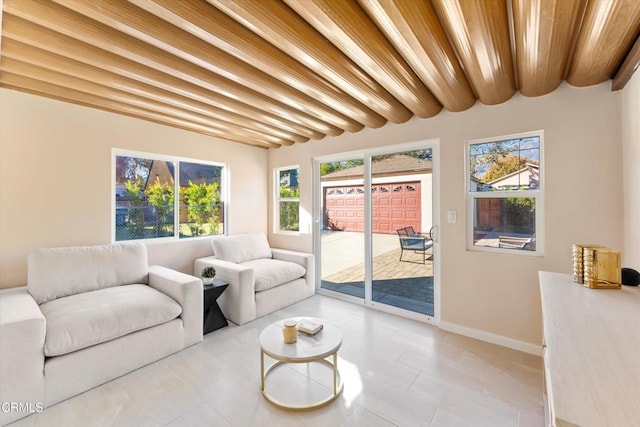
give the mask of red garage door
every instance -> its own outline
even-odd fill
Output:
[[[421,231],[421,200],[420,181],[385,184],[373,184],[372,189],[372,224],[374,233],[394,234],[398,228],[413,226],[417,231]],[[364,186],[338,186],[336,187],[325,187],[324,194],[325,220],[325,228],[338,230],[364,232]]]

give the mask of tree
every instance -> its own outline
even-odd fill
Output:
[[[139,238],[143,237],[144,225],[144,213],[142,205],[144,199],[143,184],[141,179],[139,178],[134,180],[128,179],[125,183],[126,198],[129,202],[128,219],[127,227],[128,227],[133,235],[132,238]]]
[[[280,186],[280,198],[299,198],[300,196],[300,191],[299,187],[291,188],[293,187]]]
[[[486,183],[490,182],[514,172],[518,171],[526,167],[527,163],[538,164],[537,161],[513,155],[502,155],[494,157],[493,162],[481,179],[482,182]]]
[[[363,165],[363,160],[357,159],[352,160],[347,160],[334,162],[322,163],[320,166],[320,175],[323,176],[336,171],[347,169]]]
[[[299,231],[299,201],[291,201],[281,200],[279,204],[279,212],[280,230]],[[298,199],[300,196],[300,191],[299,187],[292,188],[284,186],[280,186],[280,199]]]
[[[131,157],[121,156],[116,156],[116,176],[132,181],[140,179],[145,181],[148,176],[154,160]]]
[[[472,144],[469,146],[470,168],[471,176],[486,182],[499,178],[507,174],[523,168],[528,163],[539,164],[539,156],[540,144],[539,137],[527,137],[502,141]],[[490,179],[487,179],[485,173],[495,165],[494,171],[490,174]],[[496,163],[502,164],[506,163],[507,167],[495,166]]]
[[[535,211],[536,207],[535,198],[514,197],[510,197],[505,199],[504,211],[506,219],[506,223],[512,228],[512,232],[531,234],[535,232]]]
[[[163,235],[163,228],[169,224],[173,224],[173,217],[169,218],[168,215],[173,209],[174,199],[174,191],[173,186],[166,183],[162,184],[160,182],[159,177],[156,177],[156,182],[145,191],[145,193],[149,202],[154,208],[156,215],[156,237]]]
[[[188,213],[187,217],[190,224],[191,231],[195,237],[206,233],[203,225],[208,224],[211,226],[211,234],[215,233],[219,225],[219,208],[221,195],[220,194],[219,184],[215,182],[209,184],[205,182],[197,184],[189,180],[189,186],[181,188],[181,195],[183,202],[186,206]]]

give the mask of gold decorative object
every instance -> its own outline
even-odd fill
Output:
[[[591,244],[573,244],[573,250],[572,248],[573,258],[573,273],[572,277],[573,281],[584,285],[584,275],[583,252],[584,248],[601,248],[601,245]]]
[[[585,247],[583,250],[583,275],[585,287],[600,289],[621,289],[621,251],[599,247]]]

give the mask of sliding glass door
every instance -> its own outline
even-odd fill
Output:
[[[372,301],[429,316],[434,316],[433,250],[432,189],[433,162],[431,148],[372,156],[371,210],[372,214]]]
[[[436,191],[434,175],[437,171],[437,142],[407,145],[401,150],[374,150],[322,158],[315,160],[316,186],[315,208],[316,236],[316,252],[318,260],[319,292],[361,302],[368,305],[390,311],[398,311],[413,317],[433,319],[436,314],[437,231],[434,204]]]
[[[319,167],[322,206],[320,234],[321,250],[321,288],[359,298],[364,300],[365,218],[364,181],[364,162],[362,158],[346,158],[341,160],[320,162]]]

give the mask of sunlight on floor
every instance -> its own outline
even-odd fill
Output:
[[[345,384],[343,392],[343,397],[345,401],[345,405],[348,409],[351,405],[362,392],[363,390],[363,385],[358,368],[355,364],[351,363],[340,357],[338,359],[338,365],[343,383]]]

